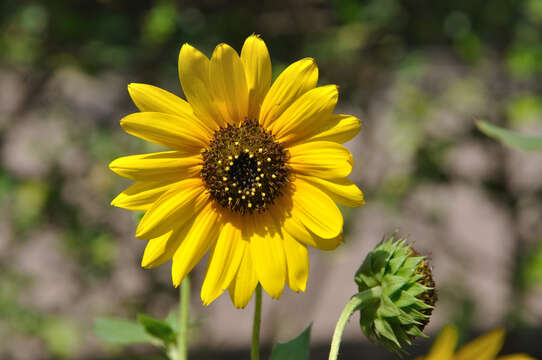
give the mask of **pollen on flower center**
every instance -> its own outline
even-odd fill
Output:
[[[281,194],[284,186],[288,181],[289,169],[286,163],[288,159],[288,154],[280,143],[276,142],[272,134],[268,133],[253,120],[247,120],[238,125],[229,125],[218,130],[214,133],[214,137],[209,146],[202,154],[204,160],[201,175],[211,196],[215,200],[223,207],[242,214],[251,213],[255,211],[262,212]]]

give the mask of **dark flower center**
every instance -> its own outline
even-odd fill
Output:
[[[263,129],[256,121],[248,120],[238,125],[229,125],[216,131],[208,148],[202,153],[204,162],[201,175],[211,196],[223,207],[242,214],[251,213],[255,211],[262,212],[281,194],[284,186],[288,181],[289,169],[286,164],[289,156],[281,144],[275,141],[274,136]]]
[[[415,271],[417,275],[423,276],[417,281],[422,285],[430,289],[424,292],[417,297],[422,300],[428,305],[434,307],[438,299],[437,293],[435,289],[435,284],[434,280],[432,276],[432,271],[431,266],[428,260],[425,257],[417,266]],[[418,326],[421,331],[424,329],[429,322],[429,317],[428,319],[423,320],[419,326]],[[424,315],[431,316],[433,309],[423,309],[425,310],[420,310]],[[412,250],[412,256],[419,256],[419,254]]]

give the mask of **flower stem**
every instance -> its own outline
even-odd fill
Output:
[[[189,317],[188,319],[190,300],[190,280],[188,274],[181,283],[180,288],[180,301],[179,316],[178,320],[179,322],[177,342],[177,360],[187,360],[187,354],[188,350],[187,343],[188,323]]]
[[[261,319],[262,295],[262,291],[260,283],[258,284],[256,290],[255,308],[254,312],[253,329],[252,335],[251,354],[251,360],[259,360],[259,342]]]
[[[333,336],[329,356],[329,360],[337,360],[342,336],[346,325],[348,321],[353,314],[359,307],[363,302],[367,300],[376,296],[380,296],[381,292],[381,287],[375,287],[359,293],[352,297],[350,301],[346,305],[341,314],[337,323]]]

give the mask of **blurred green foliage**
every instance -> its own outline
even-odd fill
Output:
[[[526,286],[531,286],[540,284],[540,279],[542,279],[542,242],[539,238],[537,245],[527,255],[524,263],[523,264],[524,267],[523,280]]]
[[[121,1],[70,1],[52,0],[47,2],[35,1],[3,1],[0,15],[2,59],[8,63],[31,66],[39,63],[43,71],[68,64],[76,64],[92,71],[102,68],[125,69],[155,63],[157,53],[164,55],[175,53],[180,43],[197,41],[198,46],[208,50],[219,40],[238,46],[246,35],[261,29],[261,16],[285,7],[279,3],[265,2],[260,5],[242,2],[233,5],[224,0],[212,0],[179,3],[171,0],[141,1],[128,5]],[[466,61],[479,61],[489,49],[504,53],[513,74],[523,76],[539,72],[540,56],[539,29],[542,24],[541,0],[445,1],[436,3],[426,0],[414,2],[402,0],[338,0],[306,2],[304,6],[320,8],[329,13],[332,22],[320,31],[306,33],[290,30],[273,38],[266,35],[267,42],[282,42],[282,47],[293,50],[278,52],[286,60],[290,51],[303,51],[304,47],[315,49],[319,60],[334,59],[349,55],[344,61],[353,62],[352,58],[373,50],[388,60],[399,59],[412,47],[438,45],[450,48]],[[295,42],[304,46],[294,47]]]
[[[510,147],[518,150],[529,151],[538,151],[542,150],[542,137],[519,134],[494,125],[485,121],[478,121],[477,124],[478,128],[487,135],[496,139],[497,140]]]

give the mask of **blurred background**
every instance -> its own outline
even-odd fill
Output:
[[[325,359],[334,325],[345,303],[355,291],[353,276],[368,250],[396,228],[413,240],[418,251],[431,255],[440,299],[427,331],[432,337],[447,322],[460,326],[462,342],[501,324],[507,327],[508,335],[503,353],[522,351],[542,357],[542,153],[524,153],[507,149],[477,131],[473,121],[480,118],[523,132],[542,133],[542,0],[363,0],[292,0],[234,1],[220,0],[154,1],[12,1],[0,0],[0,359],[165,359],[152,346],[121,347],[103,343],[92,332],[93,318],[112,315],[134,320],[138,311],[164,318],[177,301],[177,291],[171,285],[169,264],[147,271],[139,266],[145,243],[134,238],[137,214],[108,206],[112,198],[129,184],[108,170],[107,164],[118,156],[156,151],[155,146],[121,132],[119,119],[136,110],[125,89],[129,82],[151,83],[182,96],[177,73],[177,59],[181,44],[189,42],[210,56],[215,45],[224,41],[239,50],[248,34],[260,33],[271,53],[275,75],[295,59],[314,56],[320,68],[320,84],[340,84],[341,93],[337,113],[356,114],[363,122],[362,134],[348,144],[357,161],[351,178],[363,189],[368,205],[359,209],[345,209],[346,241],[332,253],[312,252],[308,292],[299,295],[287,290],[279,302],[264,296],[263,341],[266,346],[292,338],[313,321],[312,359]],[[206,309],[198,297],[205,266],[197,266],[193,283],[192,316],[196,321],[192,336],[193,359],[248,359],[252,308],[235,311],[226,294]],[[391,359],[396,357],[365,340],[355,319],[348,325],[344,346],[344,359]],[[411,350],[413,354],[424,353],[432,340],[424,340]]]

